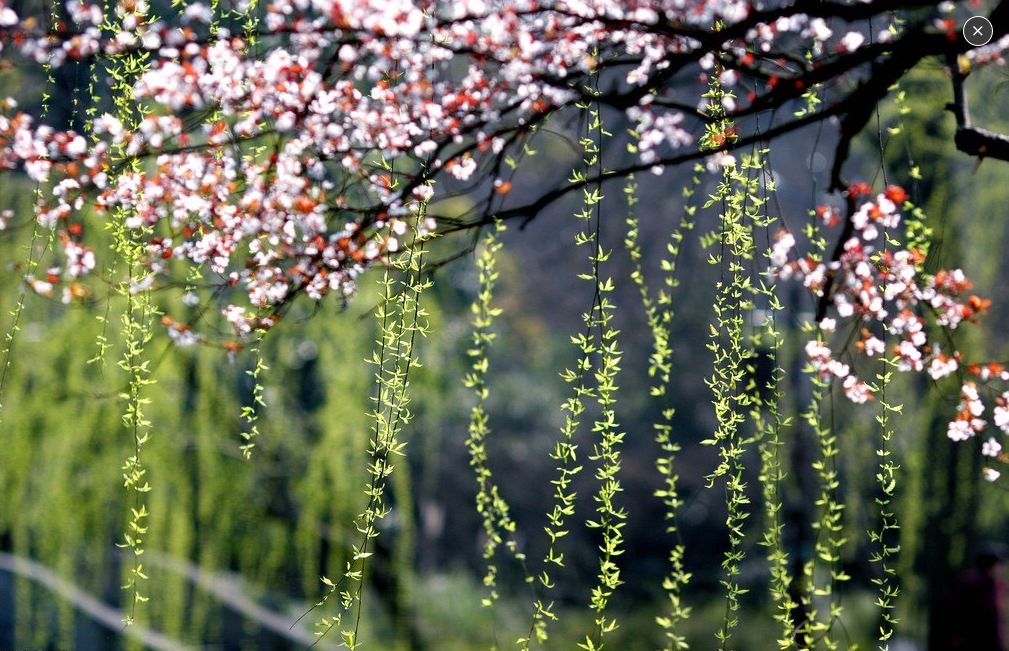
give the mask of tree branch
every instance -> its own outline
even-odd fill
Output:
[[[980,158],[990,158],[1009,161],[1009,136],[979,128],[967,127],[957,129],[954,139],[957,149],[962,152]]]

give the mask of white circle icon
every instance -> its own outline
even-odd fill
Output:
[[[993,27],[991,22],[984,16],[973,16],[965,22],[963,29],[963,34],[966,41],[976,47],[984,46],[990,42],[993,36]]]

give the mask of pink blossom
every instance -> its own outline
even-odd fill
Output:
[[[850,31],[844,35],[840,41],[840,47],[848,52],[852,52],[858,49],[865,41],[865,37],[860,32]]]
[[[844,381],[843,386],[845,394],[851,401],[857,404],[863,404],[872,398],[871,391],[867,384],[861,381],[854,375],[850,375]]]

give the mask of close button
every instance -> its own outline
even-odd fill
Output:
[[[973,16],[965,22],[963,29],[964,38],[973,46],[978,47],[983,46],[989,43],[993,36],[993,27],[991,22],[984,16]]]

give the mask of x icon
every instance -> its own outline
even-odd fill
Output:
[[[965,22],[963,29],[963,35],[967,42],[976,47],[987,45],[992,39],[994,30],[990,21],[983,16],[973,16]]]

